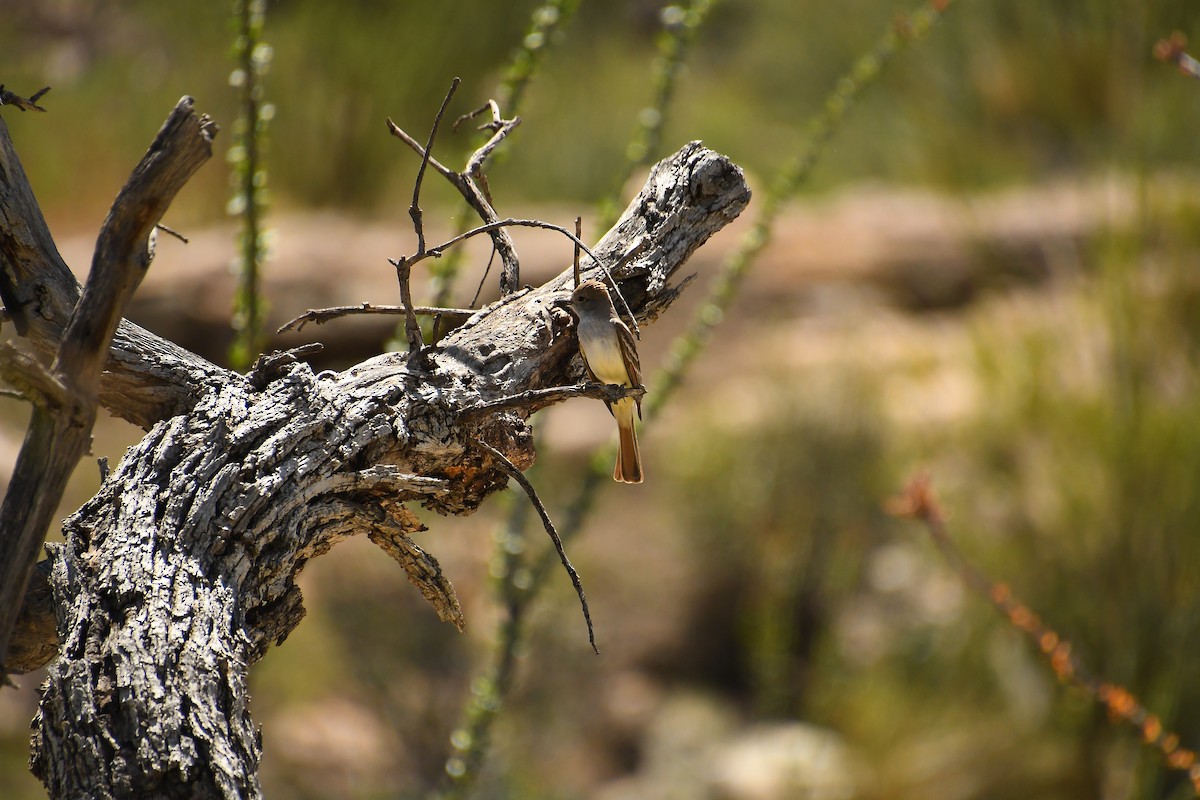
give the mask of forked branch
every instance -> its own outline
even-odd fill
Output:
[[[149,267],[151,256],[148,237],[178,191],[211,154],[211,142],[218,128],[205,116],[194,114],[192,98],[182,98],[113,204],[99,236],[89,277],[60,343],[48,376],[64,391],[57,399],[39,392],[32,419],[0,511],[0,678],[9,640],[33,568],[69,476],[88,445],[97,408],[101,372],[108,358],[109,346],[127,304]],[[5,292],[6,304],[19,302],[16,287],[8,286]],[[24,307],[9,307],[9,314],[25,315]],[[11,348],[0,353],[16,359]]]

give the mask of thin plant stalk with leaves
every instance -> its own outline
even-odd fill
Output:
[[[240,219],[238,255],[235,267],[238,278],[232,320],[235,337],[230,352],[230,362],[235,369],[246,370],[262,350],[264,339],[265,301],[261,295],[262,269],[267,257],[266,236],[263,219],[266,208],[266,169],[264,163],[267,127],[273,114],[273,107],[264,101],[263,80],[269,68],[273,49],[262,40],[266,0],[234,0],[234,20],[238,30],[234,48],[237,67],[230,75],[230,84],[239,90],[240,115],[234,127],[233,142],[228,157],[233,169],[231,178],[235,189],[228,206],[229,213]]]

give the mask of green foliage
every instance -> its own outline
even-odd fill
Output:
[[[1110,231],[1089,255],[1098,272],[1076,307],[1068,307],[1048,325],[1023,330],[999,348],[993,325],[980,328],[978,345],[985,391],[991,402],[978,431],[979,485],[1005,487],[999,530],[1005,535],[990,546],[1030,605],[1042,609],[1047,621],[1072,639],[1093,671],[1131,690],[1187,742],[1200,741],[1200,692],[1186,677],[1194,667],[1200,633],[1200,540],[1195,537],[1200,501],[1194,478],[1200,473],[1200,368],[1195,347],[1196,318],[1190,302],[1196,293],[1190,225],[1180,229],[1170,221],[1178,201],[1148,195],[1140,218],[1156,221],[1153,237],[1146,228]],[[1100,765],[1115,741],[1136,752],[1138,793],[1153,797],[1173,780],[1153,752],[1139,748],[1133,733],[1113,729],[1102,715],[1078,718],[1067,732],[1079,742],[1085,764]],[[965,511],[973,502],[964,486],[955,504]]]
[[[690,677],[746,697],[758,717],[805,718],[811,714],[810,693],[822,692],[826,677],[817,671],[817,656],[835,615],[855,587],[863,554],[877,541],[883,517],[878,500],[896,480],[886,467],[881,418],[865,404],[873,392],[860,380],[846,379],[843,386],[801,393],[794,387],[775,387],[760,408],[738,410],[755,416],[756,422],[687,442],[671,461],[682,466],[675,479],[684,494],[677,506],[686,512],[685,527],[694,532],[694,555],[703,589],[695,607],[693,649],[686,660]]]
[[[269,38],[275,50],[270,92],[277,110],[268,167],[278,203],[386,211],[402,203],[417,165],[381,128],[389,114],[406,128],[419,129],[455,74],[464,79],[464,92],[451,117],[480,104],[502,82],[499,96],[521,102],[525,119],[511,158],[492,179],[505,187],[505,198],[598,200],[608,193],[625,160],[629,128],[648,100],[627,87],[646,85],[659,31],[658,9],[629,0],[598,4],[552,3],[326,3],[292,0],[271,5]],[[1170,165],[1200,157],[1200,145],[1190,133],[1200,122],[1188,82],[1148,80],[1152,41],[1176,28],[1193,32],[1200,22],[1200,9],[1174,0],[1140,3],[1093,0],[1080,3],[976,3],[916,58],[887,72],[881,93],[839,137],[837,150],[815,177],[816,188],[851,179],[913,180],[950,186],[1010,183],[1053,172],[1125,164]],[[49,25],[29,3],[8,13],[0,37],[9,87],[53,85],[51,110],[64,124],[40,127],[51,141],[26,164],[45,203],[91,221],[99,218],[144,146],[145,133],[185,91],[217,119],[234,120],[238,101],[210,56],[227,50],[226,8],[209,3],[160,4],[138,0],[94,11],[71,27]],[[825,4],[718,2],[692,44],[675,114],[658,131],[667,147],[698,137],[764,176],[772,174],[796,129],[809,119],[847,64],[860,55],[897,6],[886,0]],[[445,136],[438,146],[450,164],[470,146],[471,136]],[[211,217],[217,204],[191,187],[183,209]],[[54,139],[80,133],[86,131],[88,147],[56,146]],[[537,63],[542,74],[537,92],[526,95],[523,80]],[[209,175],[195,185],[222,194],[223,176]],[[576,13],[570,48],[553,48]],[[503,73],[500,67],[520,40],[528,45]]]

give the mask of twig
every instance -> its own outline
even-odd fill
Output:
[[[410,352],[419,353],[423,346],[423,339],[413,310],[410,281],[412,261],[403,257],[399,260],[389,259],[390,263],[395,267],[400,290],[401,301],[405,316],[405,330]]]
[[[425,171],[430,158],[431,149],[438,129],[450,101],[461,82],[460,77],[454,77],[451,85],[433,122],[426,145],[423,149],[422,160],[414,184],[413,199],[409,211],[418,239],[418,253],[422,255],[425,251],[425,243],[422,220],[423,216],[419,204],[419,196]]]
[[[189,244],[190,243],[189,239],[179,232],[161,223],[156,223],[155,228],[168,234],[185,244]]]
[[[562,386],[531,390],[493,400],[484,401],[465,408],[458,412],[457,418],[460,423],[477,417],[489,415],[499,410],[509,408],[525,408],[531,412],[567,399],[582,397],[600,400],[610,404],[627,397],[641,398],[647,391],[642,387],[633,387],[596,383],[585,383],[571,386]]]
[[[503,127],[504,121],[501,116],[498,103],[493,99],[489,99],[484,105],[459,117],[453,124],[453,130],[457,131],[460,124],[465,121],[473,119],[484,112],[490,110],[492,119],[478,126],[476,130],[494,132]]]
[[[13,106],[23,112],[27,110],[34,110],[46,113],[46,109],[36,104],[36,101],[50,90],[49,86],[42,88],[26,99],[6,89],[3,84],[0,84],[0,106]]]
[[[505,121],[500,114],[499,106],[494,99],[489,99],[485,105],[456,121],[455,127],[465,119],[470,119],[490,109],[492,118],[477,129],[491,131],[493,135],[475,151],[468,161],[464,173],[476,181],[489,206],[494,208],[487,180],[482,170],[483,163],[521,121],[517,116]]]
[[[559,556],[561,563],[569,575],[581,604],[582,612],[587,625],[589,642],[596,654],[600,653],[596,645],[593,626],[588,605],[580,577],[566,555],[561,539],[534,487],[515,465],[497,449],[475,437],[472,442],[498,460],[502,469],[519,483],[538,512]]]
[[[581,217],[577,216],[575,220],[575,239],[573,255],[573,271],[574,287],[578,288],[582,281],[581,276],[580,261],[581,221]]]
[[[452,246],[475,236],[508,227],[530,227],[546,229],[560,233],[569,239],[589,256],[607,279],[609,284],[616,294],[636,336],[640,337],[640,330],[635,317],[612,273],[580,238],[562,226],[536,219],[505,218],[486,223],[457,235],[438,246],[428,249],[420,258],[413,256],[412,264],[427,257],[440,257],[444,251]],[[623,258],[620,263],[624,263],[646,245],[642,242],[632,248]]]
[[[458,173],[442,164],[438,160],[428,153],[424,147],[401,128],[389,117],[386,121],[388,131],[407,145],[419,155],[427,165],[432,167],[446,179],[457,187]]]
[[[944,512],[934,497],[928,476],[920,475],[911,480],[902,495],[889,503],[889,511],[897,516],[914,519],[923,523],[935,545],[965,585],[986,600],[1016,628],[1025,634],[1043,656],[1061,682],[1078,688],[1105,707],[1111,717],[1126,722],[1138,730],[1144,742],[1158,750],[1169,768],[1187,773],[1195,793],[1200,797],[1200,761],[1195,751],[1181,747],[1178,735],[1172,732],[1127,689],[1092,676],[1073,652],[1071,643],[1045,624],[1034,611],[1017,599],[1006,584],[993,581],[973,565],[956,545],[946,529]]]
[[[526,88],[531,82],[544,57],[562,37],[561,33],[575,16],[579,2],[575,0],[548,0],[532,10],[530,26],[513,52],[503,80],[495,92],[496,109],[503,108],[514,116],[518,116]],[[431,269],[435,286],[434,305],[450,305],[456,279],[459,273],[462,259],[462,251],[453,251],[449,257]],[[465,229],[466,214],[460,213],[457,217],[461,230]],[[493,165],[504,152],[498,150],[493,156]]]
[[[476,308],[484,286],[493,264],[497,253],[496,248],[493,246],[482,276],[475,292],[469,305],[472,308]]]
[[[275,332],[279,334],[294,330],[298,332],[308,323],[319,325],[344,316],[355,315],[405,315],[409,309],[404,306],[392,305],[378,305],[364,302],[357,305],[338,306],[319,309],[310,309],[303,314],[287,322]],[[478,309],[463,309],[422,306],[411,306],[413,314],[426,316],[437,315],[465,319],[476,313]]]
[[[472,155],[464,172],[455,172],[434,161],[427,152],[429,148],[421,145],[389,119],[388,128],[391,133],[413,149],[425,159],[455,187],[484,223],[491,223],[500,219],[492,204],[481,169],[483,161],[520,122],[515,118],[504,123],[487,142]],[[506,296],[519,289],[519,261],[513,241],[502,226],[488,229],[503,264],[500,284],[501,294]]]
[[[492,202],[486,178],[482,171],[483,164],[500,144],[521,122],[520,117],[514,117],[509,120],[501,120],[501,125],[485,143],[475,151],[468,161],[465,173],[480,183],[480,187],[490,206]]]
[[[451,99],[461,80],[455,77],[435,117],[425,147],[421,149],[422,159],[414,184],[413,197],[409,212],[418,241],[417,253],[410,257],[402,257],[398,259],[389,259],[396,271],[402,305],[405,310],[405,330],[410,352],[419,353],[424,343],[413,307],[411,292],[411,269],[414,264],[424,259],[427,254],[423,223],[423,213],[419,205],[419,196],[426,168],[431,160],[431,151],[439,126]],[[389,129],[395,131],[399,129],[388,119]]]

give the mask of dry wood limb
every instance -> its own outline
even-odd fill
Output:
[[[281,326],[276,332],[280,334],[293,330],[299,332],[308,323],[319,325],[344,316],[365,314],[404,315],[410,311],[417,315],[440,315],[464,320],[477,313],[479,309],[462,309],[442,307],[416,306],[411,307],[373,304],[364,302],[354,306],[340,306],[318,309],[311,309]]]
[[[97,408],[100,373],[107,359],[110,343],[127,304],[149,267],[150,255],[147,243],[154,226],[191,175],[211,157],[211,143],[217,127],[193,112],[191,97],[180,101],[113,204],[100,232],[89,277],[60,343],[50,374],[65,392],[56,402],[36,402],[32,418],[0,511],[0,678],[3,674],[7,645],[33,568],[69,476],[88,445]]]
[[[430,257],[439,258],[447,249],[471,238],[485,233],[493,235],[498,231],[510,227],[527,227],[545,229],[559,233],[573,242],[576,250],[573,274],[577,280],[581,271],[578,264],[578,250],[582,249],[593,261],[594,268],[598,269],[619,300],[619,307],[625,314],[635,335],[640,339],[640,329],[636,318],[613,275],[615,270],[627,263],[644,246],[644,242],[638,241],[618,260],[612,269],[599,259],[591,249],[583,243],[578,234],[579,218],[577,218],[577,232],[573,234],[563,226],[537,219],[504,218],[491,221],[461,233],[435,247],[424,249],[410,257],[388,260],[397,270],[408,269],[420,261]],[[401,281],[402,295],[406,289],[405,281]],[[475,298],[479,295],[478,289]]]
[[[274,361],[266,382],[213,373],[183,412],[157,423],[121,460],[95,497],[63,524],[67,543],[52,554],[51,582],[61,635],[60,658],[49,669],[35,726],[32,762],[53,796],[257,797],[260,744],[246,701],[247,666],[293,629],[304,613],[296,576],[305,563],[349,536],[364,533],[404,565],[406,574],[446,619],[460,623],[451,588],[433,559],[406,538],[424,528],[411,503],[444,514],[468,515],[512,477],[504,464],[474,443],[485,440],[517,471],[529,468],[535,457],[528,417],[546,398],[530,395],[528,406],[501,402],[489,413],[461,415],[472,407],[573,383],[581,373],[574,339],[552,311],[572,290],[571,266],[542,287],[514,292],[480,311],[417,359],[398,352],[380,355],[341,373],[314,373],[304,362]],[[678,293],[669,282],[694,250],[743,210],[750,196],[740,171],[727,159],[692,142],[658,165],[623,217],[593,249],[597,263],[615,263],[641,243],[641,249],[613,274],[639,320],[654,319]],[[585,279],[600,274],[594,263],[584,270]]]
[[[35,199],[4,120],[0,117],[0,232],[0,297],[19,334],[50,362],[55,358],[60,340],[80,296],[80,286],[59,253]],[[110,412],[144,428],[173,415],[188,411],[200,396],[237,378],[234,374],[125,320],[118,326],[99,385],[99,402]]]
[[[0,84],[0,105],[16,107],[21,111],[34,110],[45,113],[46,109],[36,104],[36,101],[49,91],[51,87],[45,87],[35,93],[28,98],[24,98],[6,89],[3,84]]]
[[[460,411],[458,417],[461,422],[503,410],[514,408],[524,409],[527,413],[536,411],[567,399],[585,397],[600,400],[609,404],[626,397],[641,398],[645,393],[645,387],[633,387],[596,383],[587,383],[571,386],[561,386],[531,390],[513,396],[503,397],[469,406]]]
[[[495,223],[500,219],[492,204],[481,170],[483,161],[520,122],[519,117],[505,122],[494,132],[493,136],[468,159],[467,169],[460,173],[446,167],[433,158],[423,146],[388,118],[387,123],[388,130],[420,155],[425,162],[450,182],[476,212],[485,224]],[[513,240],[502,224],[487,230],[503,264],[500,284],[501,296],[507,296],[519,289],[519,261]]]
[[[535,488],[516,466],[503,455],[500,451],[483,441],[476,439],[473,444],[483,449],[495,458],[506,473],[520,485],[537,511],[576,592],[580,602],[587,629],[589,643],[596,654],[600,653],[596,643],[594,628],[581,578],[567,556],[562,540]]]

